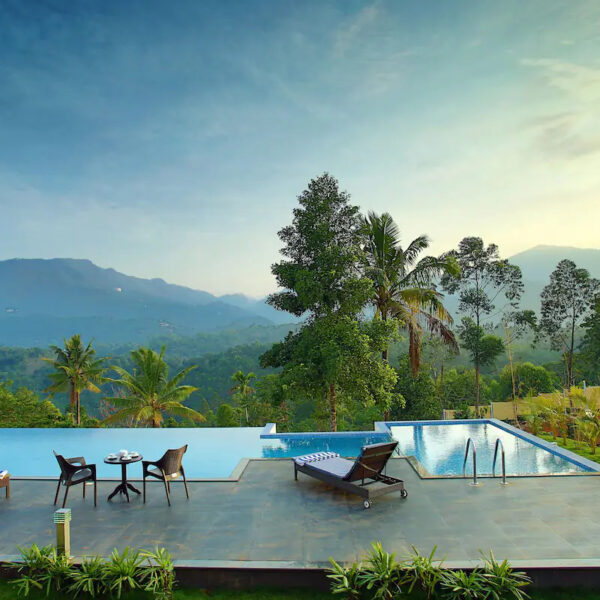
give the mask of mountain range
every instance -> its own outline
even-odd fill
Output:
[[[218,297],[206,292],[168,283],[161,279],[145,279],[126,275],[110,268],[104,269],[87,260],[57,258],[53,259],[15,259],[0,261],[0,345],[23,346],[48,346],[79,331],[87,340],[92,337],[102,344],[144,343],[152,338],[168,335],[186,335],[247,327],[253,325],[279,325],[295,321],[290,315],[275,310],[262,299],[257,301],[242,294],[232,294]],[[600,277],[600,250],[553,246],[537,246],[508,259],[522,268],[525,292],[522,302],[524,308],[539,309],[539,295],[551,272],[562,259],[569,258],[579,266],[587,268],[593,276]],[[448,307],[455,310],[456,298],[447,298]]]
[[[291,317],[274,309],[261,300],[256,300],[239,294],[217,297],[207,292],[167,283],[161,279],[144,279],[126,275],[115,270],[101,268],[87,260],[57,258],[53,259],[13,259],[0,262],[0,345],[43,346],[60,341],[75,332],[80,332],[87,339],[91,337],[104,344],[129,342],[142,343],[151,338],[168,334],[184,335],[257,325],[272,325],[294,321]]]

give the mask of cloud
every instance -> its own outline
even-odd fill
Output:
[[[600,100],[600,68],[590,67],[558,59],[523,59],[520,64],[538,69],[547,83],[563,92],[571,99],[583,103],[594,103]]]
[[[333,55],[337,58],[344,57],[347,52],[354,44],[366,28],[376,20],[380,12],[380,2],[377,1],[362,8],[359,13],[337,30],[334,42]]]
[[[550,99],[560,110],[542,115],[529,120],[526,126],[532,129],[534,137],[534,144],[540,152],[548,158],[577,159],[600,151],[600,112],[597,105],[600,100],[600,69],[557,59],[523,59],[520,64],[537,70],[549,86],[559,92],[558,96]]]

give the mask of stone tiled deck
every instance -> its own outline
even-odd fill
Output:
[[[389,472],[404,479],[410,496],[402,501],[397,493],[378,499],[370,510],[363,510],[360,498],[336,491],[301,474],[295,483],[290,460],[252,460],[238,482],[191,482],[191,499],[187,502],[182,485],[173,485],[173,506],[168,508],[161,483],[149,484],[149,500],[145,506],[137,495],[129,504],[117,498],[110,503],[105,500],[116,482],[100,482],[98,507],[94,509],[91,494],[83,501],[80,488],[73,488],[68,506],[73,509],[72,550],[75,555],[91,553],[108,554],[114,546],[152,547],[157,544],[167,546],[179,561],[285,561],[298,566],[326,564],[329,555],[343,561],[355,560],[376,540],[402,555],[413,545],[428,552],[437,544],[438,553],[454,563],[478,559],[480,550],[493,549],[496,555],[521,563],[570,564],[600,564],[600,477],[518,478],[504,488],[496,480],[484,479],[482,486],[475,488],[462,479],[421,480],[404,459],[393,459]],[[0,555],[14,555],[16,545],[51,543],[54,535],[52,520],[55,482],[20,480],[12,483],[12,498],[7,501],[0,497],[1,532]]]

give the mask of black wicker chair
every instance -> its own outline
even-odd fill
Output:
[[[163,482],[169,507],[171,504],[170,497],[171,491],[170,482],[182,475],[187,498],[189,499],[189,493],[184,468],[182,464],[182,460],[183,456],[187,450],[187,445],[177,449],[168,449],[165,453],[158,461],[142,461],[143,471],[143,502],[146,503],[146,478],[151,477],[155,478]]]
[[[54,502],[55,506],[58,500],[61,483],[66,487],[62,508],[65,507],[69,490],[73,485],[83,484],[83,498],[86,498],[86,482],[93,481],[94,485],[94,506],[97,506],[97,487],[96,464],[87,464],[83,457],[67,458],[53,451],[59,465],[61,472],[58,482]]]

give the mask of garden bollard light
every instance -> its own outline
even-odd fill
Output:
[[[58,554],[70,556],[70,531],[71,509],[60,509],[54,512],[54,522],[56,526],[57,543],[56,544]]]

